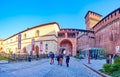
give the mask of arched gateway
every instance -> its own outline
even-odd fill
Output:
[[[72,47],[73,49],[71,41],[67,40],[69,39],[65,39],[61,41],[60,44],[60,52],[63,53],[65,52],[63,51],[69,51],[71,55],[73,54]]]

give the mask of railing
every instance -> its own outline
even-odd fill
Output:
[[[24,61],[28,61],[29,57],[32,59],[30,60],[38,60],[44,58],[48,58],[48,54],[32,55],[31,57],[29,54],[12,54],[4,53],[0,53],[0,56],[7,58],[9,62],[17,62]]]

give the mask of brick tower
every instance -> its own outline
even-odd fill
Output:
[[[85,17],[86,29],[89,30],[94,26],[102,19],[102,15],[99,14],[91,11],[88,11]]]

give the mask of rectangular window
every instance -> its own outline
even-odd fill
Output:
[[[58,33],[58,37],[60,38],[64,38],[65,37],[65,33]]]
[[[68,38],[75,38],[75,33],[68,33]]]

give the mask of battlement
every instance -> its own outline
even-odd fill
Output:
[[[95,16],[100,17],[101,17],[103,16],[97,13],[92,11],[88,11],[86,15],[85,16],[86,19],[87,15]]]
[[[86,28],[89,29],[90,29],[94,26],[102,19],[102,15],[99,14],[91,11],[88,11],[85,17]]]

